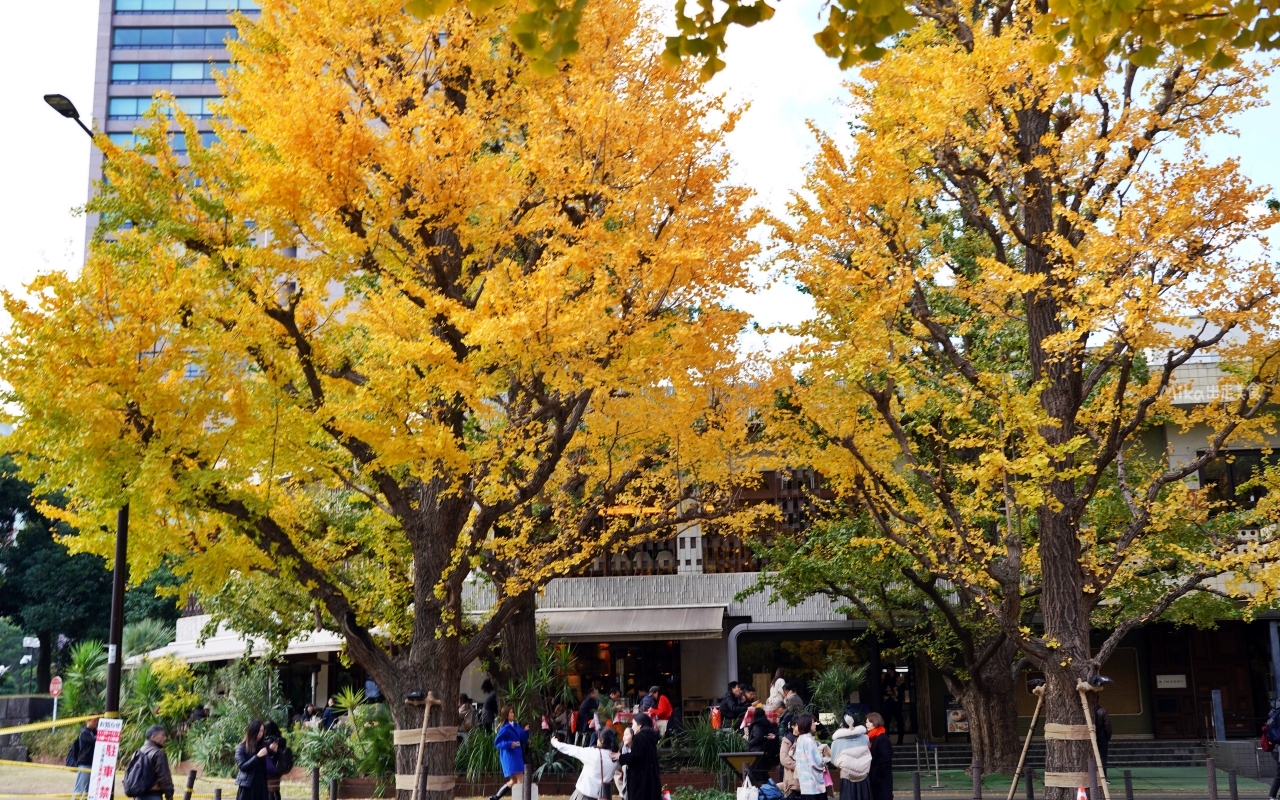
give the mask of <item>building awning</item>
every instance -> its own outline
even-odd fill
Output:
[[[194,663],[240,659],[248,653],[255,658],[265,655],[268,649],[266,641],[252,637],[246,637],[220,626],[216,635],[208,638],[202,645],[192,632],[198,632],[198,627],[188,626],[186,631],[180,624],[177,641],[144,654],[147,659],[154,660],[167,656],[173,656],[186,663]],[[293,639],[288,643],[283,655],[299,655],[340,651],[344,642],[342,635],[322,630]],[[126,660],[125,667],[134,667],[141,663],[143,656],[134,656]]]
[[[537,621],[546,623],[548,636],[553,640],[568,641],[621,641],[719,639],[723,636],[723,620],[725,605],[707,606],[675,606],[589,609],[539,609],[536,613]]]

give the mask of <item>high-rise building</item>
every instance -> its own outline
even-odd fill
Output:
[[[166,91],[177,97],[180,107],[195,120],[203,139],[212,140],[212,105],[220,96],[213,72],[226,69],[231,64],[225,42],[237,35],[232,19],[237,12],[256,17],[259,5],[253,0],[102,0],[100,4],[94,98],[91,112],[92,122],[118,144],[130,144],[157,91]],[[102,154],[95,149],[91,158],[90,180],[100,178]],[[185,137],[175,133],[174,146],[180,152],[186,149]]]

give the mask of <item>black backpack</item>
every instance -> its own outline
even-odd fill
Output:
[[[150,793],[156,782],[156,777],[153,770],[151,761],[141,748],[132,757],[127,767],[123,782],[124,794],[129,797],[138,797]]]
[[[66,767],[78,767],[78,763],[81,746],[81,741],[78,735],[76,739],[72,742],[65,760]]]

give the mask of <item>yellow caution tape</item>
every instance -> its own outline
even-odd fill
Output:
[[[62,765],[45,764],[34,762],[23,762],[0,759],[0,765],[49,769],[76,772],[91,772],[91,768],[69,767]]]
[[[43,730],[81,723],[94,718],[102,718],[102,714],[89,715],[60,719],[56,721],[49,721],[33,723],[5,728],[0,728],[0,736],[24,733],[32,731]]]

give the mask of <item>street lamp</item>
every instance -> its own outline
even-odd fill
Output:
[[[64,117],[74,120],[79,126],[83,130],[92,138],[94,134],[81,120],[78,111],[72,101],[63,95],[59,94],[45,94],[44,99],[47,104]]]
[[[127,502],[118,510],[108,644],[108,655],[104,715],[107,719],[119,717],[121,674],[123,658],[122,647],[122,638],[124,622],[124,598],[127,579],[127,547],[129,508]],[[44,101],[62,116],[74,120],[91,138],[95,135],[81,120],[77,109],[70,99],[60,94],[45,94]]]

